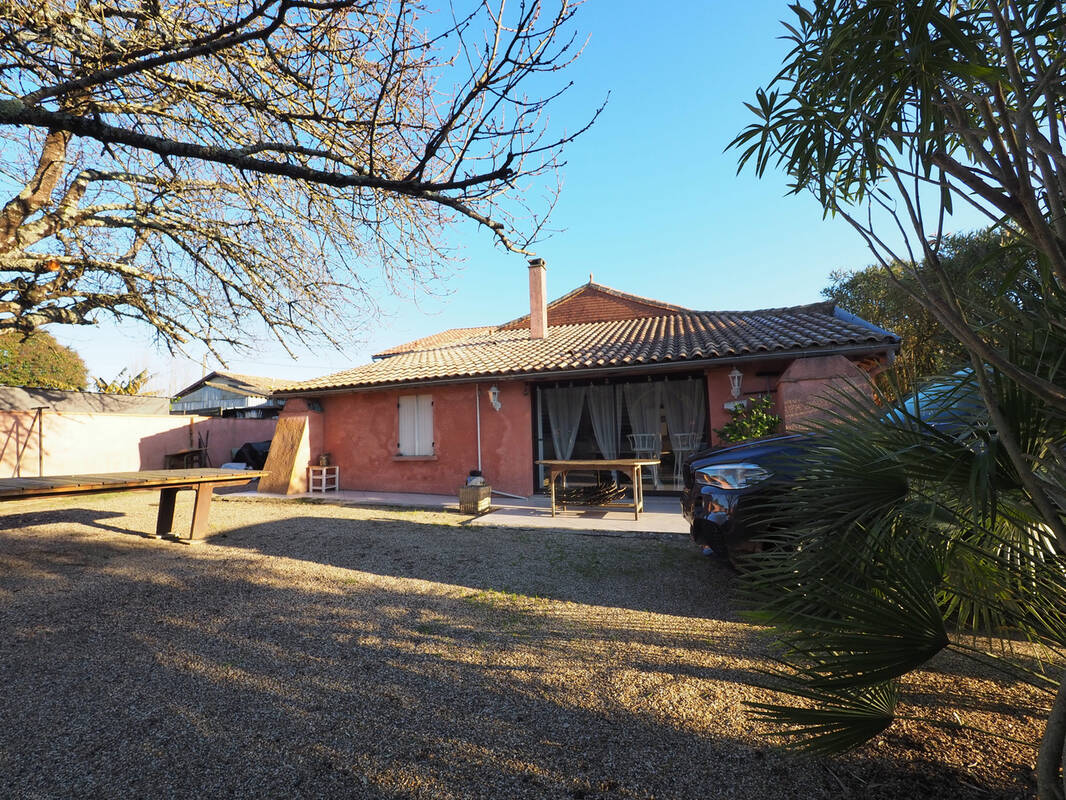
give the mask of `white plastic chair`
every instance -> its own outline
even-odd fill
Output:
[[[661,456],[662,442],[660,434],[631,434],[627,436],[631,448],[638,458],[659,459]],[[657,465],[650,467],[653,480],[653,484],[656,489],[662,489]]]
[[[678,487],[682,481],[682,471],[683,463],[700,447],[701,434],[693,432],[669,434],[674,457],[674,480]]]

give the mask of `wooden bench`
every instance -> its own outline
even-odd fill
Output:
[[[213,489],[222,486],[241,486],[268,473],[261,471],[246,471],[222,469],[186,469],[52,476],[0,479],[0,501],[8,501],[55,496],[66,496],[117,491],[160,490],[160,499],[155,536],[159,537],[172,534],[176,494],[183,490],[192,490],[196,492],[189,538],[190,542],[200,538],[208,531],[208,519]]]

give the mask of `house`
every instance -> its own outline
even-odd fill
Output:
[[[530,263],[530,314],[501,324],[450,330],[381,351],[370,364],[277,389],[273,396],[287,400],[281,417],[306,417],[311,460],[326,452],[340,469],[341,489],[454,493],[472,469],[480,468],[493,488],[526,496],[544,485],[537,459],[658,456],[662,464],[648,475],[648,489],[679,489],[680,464],[688,454],[716,439],[712,431],[727,422],[732,404],[770,393],[787,428],[815,412],[810,399],[832,387],[868,387],[868,376],[891,361],[900,344],[898,337],[826,303],[739,313],[699,311],[636,296],[591,281],[550,303],[545,303],[545,268],[541,260]]]
[[[275,418],[283,402],[271,396],[273,389],[283,383],[275,379],[220,371],[214,371],[179,392],[171,407],[171,414],[195,414],[209,416],[231,416],[247,418]]]

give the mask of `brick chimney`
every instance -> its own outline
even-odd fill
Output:
[[[530,310],[530,337],[534,339],[542,339],[547,337],[546,270],[546,266],[544,260],[540,258],[529,259],[529,288]]]

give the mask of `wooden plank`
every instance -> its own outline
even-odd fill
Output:
[[[47,476],[36,478],[16,478],[0,480],[0,500],[12,500],[16,499],[97,492],[159,488],[164,486],[191,488],[204,483],[222,484],[233,483],[245,483],[268,474],[262,471],[247,471],[204,469],[133,472],[129,473],[106,473],[91,475]]]
[[[196,487],[194,505],[190,531],[190,541],[202,538],[209,530],[208,522],[213,490],[211,484],[202,484]]]
[[[172,532],[176,497],[177,490],[172,488],[163,488],[160,493],[160,502],[157,516],[156,535],[157,537],[166,535]]]
[[[123,484],[137,481],[136,473],[103,473],[99,474],[85,474],[61,476],[53,476],[57,486],[78,486],[92,484]]]
[[[295,494],[307,491],[307,476],[306,467],[310,461],[310,449],[307,419],[302,417],[281,417],[277,423],[265,466],[269,476],[259,482],[258,491],[262,493],[287,494]]]
[[[16,479],[11,479],[10,488],[35,487],[47,487],[65,485],[65,483],[41,478],[18,478]]]
[[[106,474],[87,474],[78,476],[78,485],[89,484],[109,485],[112,484],[124,484],[134,482],[138,479],[132,479],[124,475]]]
[[[645,466],[652,466],[660,464],[660,459],[599,459],[583,459],[581,460],[537,460],[536,464],[552,467],[560,467],[569,470],[587,469],[604,470],[614,470],[626,467]]]

